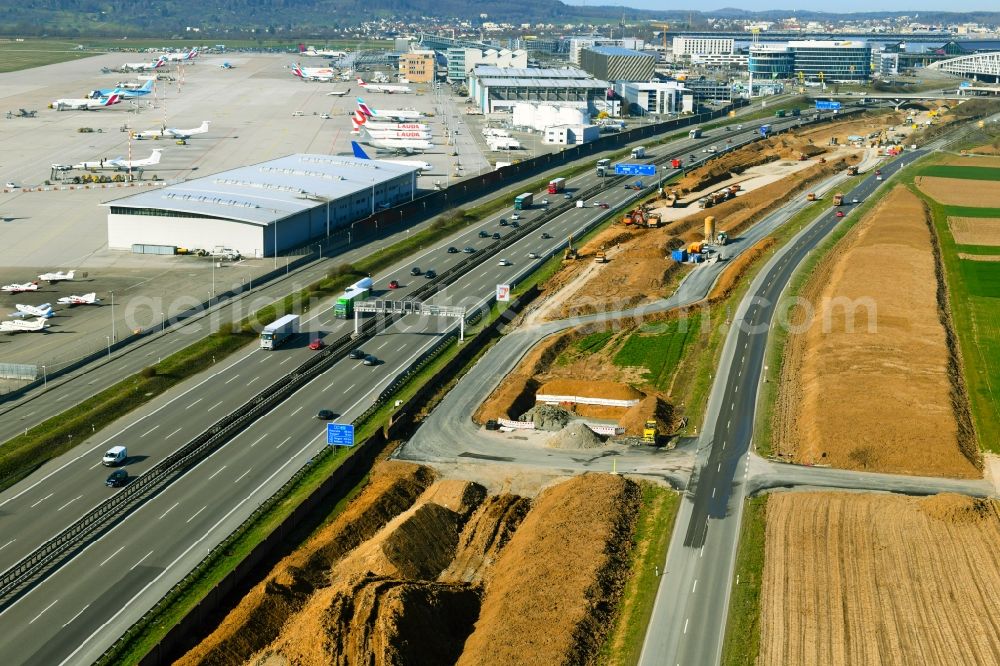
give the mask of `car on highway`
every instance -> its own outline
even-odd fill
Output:
[[[498,266],[508,266],[512,265],[510,261],[506,259],[502,258],[498,261]]]
[[[501,239],[501,235],[499,232],[495,232],[492,236],[492,239],[496,240],[500,240]]]
[[[859,203],[859,199],[855,198],[852,199],[852,204],[857,204]]]
[[[545,240],[553,238],[552,237],[549,233],[545,232],[544,232],[541,235],[541,239]]]
[[[549,202],[550,203],[547,199],[544,199],[540,202],[542,206],[549,206]]]
[[[467,253],[471,254],[476,252],[476,248],[470,246],[465,248],[464,247],[464,252]]]
[[[845,217],[845,213],[842,211],[837,211],[836,213],[836,217],[840,218]]]
[[[322,339],[316,338],[309,343],[308,348],[311,350],[320,350],[324,348],[325,344]]]
[[[4,187],[8,189],[17,189],[18,185],[14,182],[13,181],[9,181],[5,183]]]
[[[322,409],[317,412],[316,418],[322,420],[331,420],[335,417],[334,413],[330,410],[326,409]]]
[[[508,222],[506,218],[500,218],[499,221],[499,226],[503,227],[508,225]]]
[[[521,214],[519,213],[515,213],[511,215],[511,220],[517,220],[521,219]],[[502,222],[501,226],[504,226],[503,221],[503,220],[500,221]]]
[[[530,252],[528,255],[529,259],[535,259],[539,258],[539,255],[535,252]]]
[[[418,267],[415,266],[411,268],[410,275],[413,276],[419,276],[422,274],[422,270]]]
[[[605,202],[595,202],[595,207],[599,207],[603,209],[609,209],[609,204]]]
[[[570,193],[565,193],[564,195],[564,199],[572,199],[572,194]]]
[[[105,466],[117,466],[125,464],[127,457],[127,449],[125,446],[117,445],[109,449],[102,458],[102,464]]]
[[[105,485],[108,487],[117,488],[122,487],[128,483],[129,478],[129,474],[127,470],[123,468],[115,470],[106,478]]]
[[[425,278],[429,279],[433,279],[437,277],[435,271],[431,269],[428,269],[424,274]]]
[[[354,360],[359,360],[363,359],[368,355],[364,351],[359,348],[350,351],[348,357],[349,359]]]
[[[487,231],[483,230],[480,230],[478,234],[480,238],[488,238],[490,235]]]
[[[364,357],[363,361],[363,365],[368,366],[374,366],[378,364],[379,360],[373,355],[368,354]]]
[[[388,289],[394,290],[399,288],[399,282],[396,280],[390,280],[387,285]]]
[[[743,126],[740,124],[739,126],[738,124],[736,128],[738,131],[743,129]]]
[[[456,247],[452,246],[451,246],[447,248],[447,253],[451,254],[458,253],[459,251]]]
[[[511,227],[515,228],[519,228],[519,226],[520,226],[518,221],[512,221],[511,223]]]

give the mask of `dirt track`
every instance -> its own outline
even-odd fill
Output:
[[[824,258],[799,296],[810,304],[811,314],[791,333],[786,347],[774,425],[775,451],[801,462],[861,470],[972,478],[980,476],[978,454],[964,427],[965,401],[954,394],[946,334],[937,300],[937,277],[926,213],[918,197],[898,186]]]
[[[926,176],[917,176],[915,182],[920,190],[938,202],[947,205],[966,206],[990,208],[1000,207],[1000,190],[995,181],[984,181],[968,179],[949,178]]]
[[[760,664],[771,666],[799,665],[848,666],[863,664],[1000,664],[1000,517],[997,502],[947,495],[927,498],[841,493],[789,493],[772,495],[768,501],[765,563],[762,583]]]

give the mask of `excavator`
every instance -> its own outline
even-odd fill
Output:
[[[563,261],[575,261],[579,256],[578,251],[573,245],[573,239],[571,234],[568,238],[568,244],[564,251],[563,256]]]

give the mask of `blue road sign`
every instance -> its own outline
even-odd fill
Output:
[[[651,176],[655,175],[656,171],[655,165],[647,164],[615,164],[615,171],[616,175],[640,176]]]
[[[840,110],[842,106],[840,102],[824,100],[817,100],[815,103],[815,108],[818,110]]]
[[[334,446],[354,446],[354,428],[353,424],[347,424],[327,423],[327,444]]]

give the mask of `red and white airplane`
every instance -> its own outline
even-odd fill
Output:
[[[402,122],[413,121],[421,118],[425,115],[414,109],[380,110],[376,110],[368,106],[361,97],[357,97],[358,110],[370,120],[382,120]]]
[[[197,47],[196,47],[187,52],[175,52],[164,54],[160,57],[166,61],[173,62],[184,62],[193,60],[198,57],[199,53]]]
[[[297,63],[293,63],[292,68],[292,74],[304,81],[323,81],[327,82],[335,80],[337,75],[333,69],[329,68],[303,68]]]
[[[6,293],[15,294],[36,291],[40,288],[36,280],[28,283],[19,284],[15,283],[2,286],[1,290]]]
[[[51,107],[57,111],[70,110],[97,110],[111,106],[120,103],[122,99],[121,95],[117,94],[112,94],[106,97],[97,99],[91,98],[79,98],[75,99],[71,98],[58,99],[52,102]]]
[[[352,118],[353,134],[359,134],[363,127],[372,138],[390,138],[413,139],[431,139],[431,132],[424,129],[413,129],[397,127],[393,127],[385,129],[378,129],[367,123],[363,115],[357,113]],[[360,121],[358,116],[361,116]]]
[[[94,305],[100,303],[100,299],[96,298],[96,293],[92,292],[84,295],[72,295],[60,298],[56,301],[60,304],[72,306],[77,305]]]
[[[126,72],[135,71],[139,72],[148,71],[152,71],[166,66],[167,60],[164,56],[160,56],[156,61],[141,63],[127,63],[123,64],[119,71]]]
[[[407,122],[383,122],[371,120],[358,109],[352,116],[352,124],[357,132],[362,125],[370,130],[391,130],[422,131],[429,131],[429,126],[421,123]]]
[[[377,84],[369,83],[365,82],[362,78],[358,77],[357,80],[358,85],[368,91],[373,93],[400,94],[413,93],[412,89],[407,86],[403,85]]]

